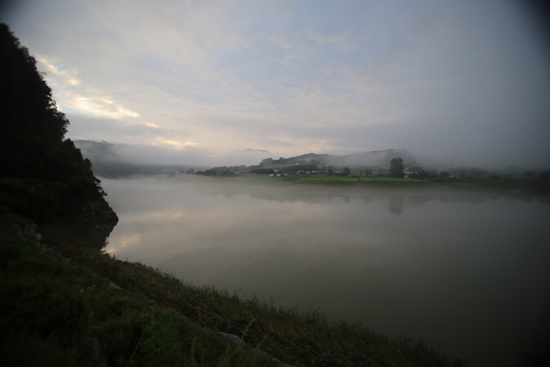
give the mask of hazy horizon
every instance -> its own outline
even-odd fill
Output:
[[[248,150],[235,152],[221,157],[186,156],[177,151],[166,151],[159,147],[149,146],[135,146],[124,144],[113,144],[106,141],[74,140],[76,147],[80,149],[84,157],[91,160],[95,174],[100,177],[109,178],[164,174],[192,169],[196,171],[217,167],[254,166],[260,164],[265,158],[273,158],[279,160],[268,151]],[[505,165],[485,166],[476,165],[468,166],[455,164],[455,162],[436,157],[416,156],[413,151],[389,149],[375,151],[354,153],[350,155],[321,155],[311,152],[296,156],[283,158],[295,158],[304,159],[309,163],[311,158],[318,161],[317,165],[338,168],[347,166],[353,168],[361,167],[382,168],[389,167],[391,159],[398,156],[402,158],[406,166],[420,166],[427,170],[434,168],[452,171],[461,168],[474,168],[485,169],[493,173],[498,172],[502,174],[521,174],[529,169],[537,173],[547,170],[547,167],[535,167],[531,165],[521,166]],[[313,157],[309,154],[318,155]]]
[[[119,2],[51,0],[10,1],[0,9],[0,21],[5,22],[38,62],[60,110],[66,114],[71,123],[67,137],[76,140],[105,141],[134,148],[133,155],[142,159],[181,160],[188,164],[222,165],[251,156],[247,150],[268,151],[272,158],[295,156],[311,152],[341,155],[377,150],[407,149],[418,157],[435,158],[457,165],[488,167],[520,166],[530,168],[550,168],[550,54],[547,15],[535,2],[504,0],[445,2],[404,2],[222,1],[165,1],[157,4],[144,1]]]

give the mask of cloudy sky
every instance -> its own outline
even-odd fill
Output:
[[[38,60],[39,70],[44,71],[58,105],[71,121],[68,138],[127,144],[167,152],[182,159],[200,160],[250,148],[268,150],[273,157],[297,155],[310,152],[340,154],[394,148],[409,149],[413,154],[434,156],[469,165],[534,165],[550,167],[550,48],[542,17],[524,1],[492,0],[438,1],[434,0],[310,1],[207,1],[20,0],[2,8],[0,17]]]

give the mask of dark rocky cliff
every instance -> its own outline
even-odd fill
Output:
[[[65,218],[80,221],[91,226],[111,227],[117,224],[118,218],[104,198],[105,194],[92,170],[91,162],[83,157],[72,141],[64,138],[69,122],[64,114],[57,109],[51,90],[36,67],[36,61],[20,43],[5,24],[0,24],[0,106],[0,212],[8,211],[36,221],[45,222]]]

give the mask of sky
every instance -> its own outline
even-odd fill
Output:
[[[262,157],[288,157],[311,152],[339,154],[389,149],[407,149],[419,157],[432,157],[456,165],[505,167],[509,165],[550,168],[550,40],[545,15],[535,7],[524,6],[528,1],[496,0],[438,1],[434,0],[310,1],[251,1],[35,0],[18,0],[2,6],[0,16],[38,62],[60,110],[70,119],[68,138],[126,144],[146,157],[168,163],[235,163],[236,156],[244,165],[249,154],[257,164]]]

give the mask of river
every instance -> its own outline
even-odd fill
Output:
[[[242,184],[243,180],[196,178],[155,180],[102,180],[107,199],[121,220],[108,239],[106,251],[122,259],[142,262],[172,273],[193,285],[210,285],[246,296],[255,294],[260,300],[303,310],[319,308],[329,319],[356,322],[393,336],[404,334],[422,338],[431,345],[439,345],[451,357],[465,357],[474,366],[516,366],[519,362],[519,340],[522,336],[532,345],[548,336],[550,301],[550,202],[547,198],[517,193],[496,193],[455,190],[397,189],[358,189],[309,185]]]

